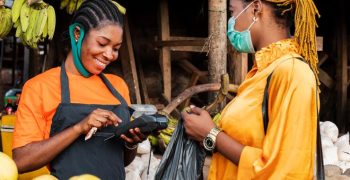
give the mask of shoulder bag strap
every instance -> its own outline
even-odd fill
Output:
[[[318,97],[317,97],[316,98],[317,114],[317,155],[316,164],[316,174],[317,180],[323,180],[325,179],[324,170],[323,158],[322,149],[321,138],[320,134],[319,121],[318,100]],[[266,134],[269,121],[268,112],[268,102],[269,96],[268,92],[270,81],[271,78],[274,71],[273,70],[269,76],[268,76],[264,92],[262,107],[263,118],[264,132]],[[317,96],[318,93],[318,88],[316,84],[316,95]]]

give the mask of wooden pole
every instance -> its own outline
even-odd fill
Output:
[[[222,74],[226,73],[227,55],[227,38],[226,34],[227,28],[227,0],[208,0],[208,16],[209,20],[208,25],[208,30],[209,38],[208,36],[209,44],[208,42],[209,48],[209,62],[208,66],[209,76],[209,83],[220,83],[220,78]],[[209,98],[210,103],[214,98],[215,94],[210,94]]]
[[[159,57],[163,78],[163,95],[165,99],[169,102],[171,101],[171,65],[170,48],[165,46],[161,48],[160,47]],[[168,6],[168,0],[160,0],[160,11],[159,18],[160,24],[159,22],[160,28],[160,32],[159,36],[161,41],[168,40],[170,39],[169,19]]]
[[[346,127],[345,127],[347,123],[346,124],[347,119],[346,118],[347,100],[347,95],[348,73],[348,65],[347,63],[348,59],[347,30],[346,15],[344,7],[345,3],[344,1],[340,1],[339,3],[340,7],[339,13],[340,11],[339,31],[337,40],[338,52],[338,56],[339,58],[337,68],[337,80],[338,84],[337,91],[337,110],[336,123],[339,128],[340,132],[344,132]]]

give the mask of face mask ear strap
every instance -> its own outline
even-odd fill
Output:
[[[247,30],[250,30],[254,23],[258,21],[258,17],[257,19],[254,15],[253,20],[253,21],[250,25]]]
[[[236,20],[239,16],[251,6],[255,1],[252,2],[245,7],[234,19]]]

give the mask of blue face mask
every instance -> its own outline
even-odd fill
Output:
[[[255,51],[252,42],[251,38],[250,29],[252,26],[257,20],[254,16],[253,21],[248,28],[249,29],[240,32],[234,29],[237,17],[238,18],[253,2],[250,4],[238,14],[236,18],[233,16],[229,19],[228,24],[228,30],[227,34],[230,41],[233,46],[238,52],[249,53],[254,53]]]

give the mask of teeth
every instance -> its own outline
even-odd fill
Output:
[[[95,60],[97,64],[98,65],[103,68],[107,67],[105,66],[107,65],[103,63],[97,59],[95,59]]]

